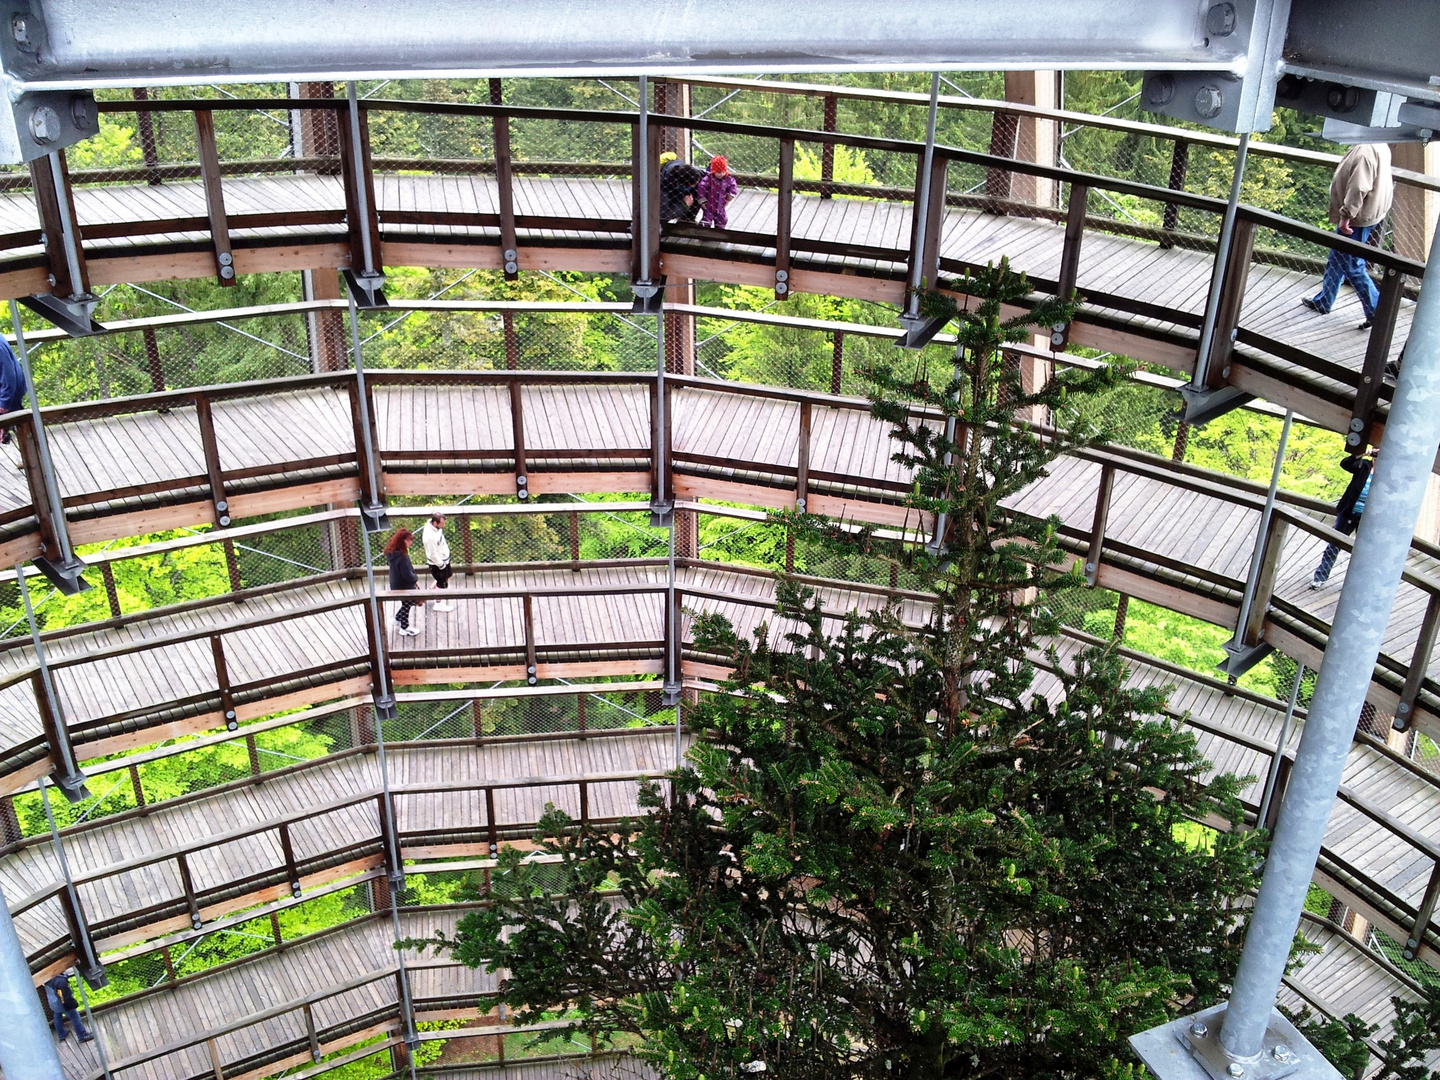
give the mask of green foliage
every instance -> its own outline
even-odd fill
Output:
[[[776,622],[745,641],[720,617],[697,618],[697,647],[733,665],[728,692],[703,700],[694,721],[711,735],[693,748],[667,799],[658,784],[643,790],[644,817],[612,834],[592,834],[551,808],[537,837],[559,865],[539,867],[506,848],[492,877],[491,905],[465,916],[455,940],[439,942],[465,963],[509,974],[502,997],[523,1023],[568,1009],[575,1030],[607,1041],[624,1032],[641,1040],[637,1051],[665,1075],[690,1080],[748,1075],[757,1061],[781,1077],[1133,1076],[1123,1036],[1219,996],[1239,956],[1237,897],[1252,885],[1256,834],[1234,828],[1195,839],[1188,822],[1214,811],[1238,822],[1237,780],[1227,775],[1207,784],[1194,740],[1162,717],[1163,691],[1131,691],[1114,650],[1091,649],[1062,671],[1053,694],[1034,693],[1034,658],[1058,627],[1045,599],[1077,582],[1061,565],[1055,523],[1003,514],[1001,501],[1038,477],[1065,446],[1093,437],[1084,430],[1042,447],[1014,415],[1040,405],[1073,422],[1072,397],[1110,384],[1112,374],[1067,372],[1037,395],[1025,395],[1015,373],[994,362],[999,344],[1028,333],[1027,320],[1001,321],[999,308],[1029,290],[1003,263],[964,283],[975,303],[957,318],[965,350],[952,379],[937,387],[883,367],[874,372],[874,414],[890,423],[917,478],[911,507],[949,515],[944,558],[913,551],[904,566],[933,592],[932,616],[921,626],[906,625],[895,608],[867,618],[824,612],[798,582],[782,581]],[[846,534],[824,521],[791,518],[785,523],[837,551],[881,556],[873,533]],[[956,437],[912,419],[902,396],[956,421]],[[1040,304],[1035,321],[1063,319],[1064,305]]]
[[[1426,1063],[1440,1053],[1440,986],[1427,986],[1418,1002],[1400,997],[1391,998],[1395,1014],[1389,1036],[1375,1044],[1380,1067],[1369,1080],[1435,1080],[1440,1074]],[[1368,1043],[1379,1029],[1351,1013],[1340,1019],[1324,1020],[1313,1018],[1308,1007],[1290,1016],[1310,1042],[1349,1080],[1363,1080],[1372,1059]]]

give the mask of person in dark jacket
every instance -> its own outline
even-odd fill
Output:
[[[384,550],[389,569],[389,587],[393,590],[413,590],[418,588],[418,578],[408,553],[409,546],[413,539],[413,534],[409,529],[399,528],[386,543]],[[410,628],[410,614],[415,602],[407,600],[401,602],[395,618],[400,636],[417,636],[420,631]]]
[[[46,1002],[53,1019],[53,1025],[58,1041],[63,1042],[68,1038],[67,1020],[72,1024],[81,1043],[94,1040],[94,1035],[82,1024],[77,1001],[71,988],[68,974],[60,973],[45,982],[44,987]]]
[[[4,338],[0,336],[0,413],[8,413],[19,409],[23,404],[26,394],[25,381],[22,369],[12,349]],[[13,438],[11,429],[7,427],[0,435],[0,443],[7,443]]]
[[[1341,465],[1352,477],[1337,504],[1337,512],[1334,524],[1335,530],[1346,535],[1354,535],[1364,510],[1370,488],[1375,452],[1373,448],[1367,456],[1352,455],[1342,460]],[[1314,573],[1310,588],[1318,589],[1327,581],[1338,555],[1338,545],[1328,544]]]
[[[668,152],[661,156],[660,184],[661,198],[660,219],[665,222],[682,221],[694,222],[699,216],[701,209],[697,196],[697,190],[702,177],[701,171],[688,163],[678,160],[674,153]]]

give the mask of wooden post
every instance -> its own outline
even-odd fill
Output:
[[[38,444],[32,417],[24,415],[15,424],[13,428],[30,497],[37,523],[42,557],[58,563],[63,557],[59,539],[59,531],[63,524],[59,519],[63,511],[52,503],[40,464]]]
[[[1393,268],[1386,268],[1379,292],[1379,300],[1360,373],[1346,441],[1347,447],[1352,453],[1361,453],[1370,441],[1375,415],[1403,294],[1403,275]]]
[[[533,605],[533,598],[527,593],[523,598],[523,625],[525,643],[527,684],[534,685],[538,682],[538,666],[534,628]]]
[[[1260,568],[1246,626],[1237,629],[1242,645],[1251,646],[1258,644],[1262,637],[1265,618],[1269,607],[1288,529],[1288,522],[1279,515],[1272,515],[1266,535],[1263,541]]]
[[[230,587],[232,592],[239,592],[242,588],[242,582],[235,543],[228,538],[221,542],[225,559]]]
[[[61,201],[50,157],[46,155],[32,161],[29,166],[46,252],[51,290],[57,296],[83,296],[90,292],[87,261],[81,243],[81,229],[75,213],[73,189],[69,181],[65,150],[56,152],[56,159],[66,198]],[[76,239],[75,257],[78,269],[78,279],[72,279],[69,260],[64,241],[64,224],[67,220]]]
[[[993,113],[991,141],[989,151],[992,156],[1007,158],[1015,158],[1019,123],[1016,114],[1003,111]],[[987,170],[986,195],[993,200],[1009,200],[1014,174],[1012,170],[993,167]],[[1005,213],[1007,209],[999,205],[993,205],[987,208],[993,213]]]
[[[1071,183],[1057,291],[1060,300],[1068,300],[1073,296],[1077,283],[1090,189],[1086,185]],[[1052,348],[1063,349],[1068,341],[1069,324],[1053,331],[1061,335],[1061,340],[1057,342],[1051,337]]]
[[[834,395],[839,395],[841,391],[844,354],[844,340],[845,336],[843,331],[834,331],[833,336],[831,377],[830,392]]]
[[[215,1080],[225,1080],[223,1065],[216,1038],[206,1038],[206,1046],[208,1051]]]
[[[1054,168],[1058,164],[1060,144],[1059,124],[1056,120],[1030,115],[1015,114],[1014,158]],[[1056,109],[1059,104],[1059,76],[1057,71],[1014,70],[1004,72],[1005,100],[1042,109]],[[1053,179],[1022,173],[1012,173],[1009,194],[1014,201],[1042,207],[1058,206],[1059,186]]]
[[[576,699],[577,705],[578,731],[583,738],[587,730],[587,712],[586,695],[582,693],[577,695]]]
[[[232,731],[238,729],[238,719],[235,710],[222,639],[219,634],[211,634],[210,639],[216,679],[221,701],[221,707],[224,720],[228,729]]]
[[[294,852],[293,844],[288,822],[281,822],[278,828],[278,832],[288,881],[293,895],[297,897],[301,894],[300,876]]]
[[[1169,190],[1184,191],[1186,181],[1190,144],[1188,140],[1176,138],[1173,149],[1168,181]],[[1167,232],[1173,232],[1177,228],[1179,208],[1178,203],[1165,203],[1162,220],[1162,229]],[[1160,246],[1167,249],[1173,247],[1173,241],[1167,238],[1161,240]]]
[[[373,504],[384,500],[384,483],[379,461],[375,462],[373,469],[365,457],[365,440],[360,405],[358,380],[352,379],[348,385],[353,433],[359,475],[358,476],[362,504]],[[367,383],[368,410],[371,421],[371,446],[376,448],[377,455],[379,445],[372,388]],[[375,479],[375,489],[372,489],[372,475]]]
[[[577,573],[581,570],[580,559],[579,532],[579,519],[577,511],[570,511],[569,516],[569,533],[572,570]]]
[[[1242,215],[1236,218],[1227,264],[1215,270],[1223,275],[1209,362],[1206,366],[1208,387],[1215,388],[1224,385],[1229,375],[1229,362],[1233,349],[1235,332],[1238,328],[1253,250],[1255,234],[1255,222]],[[1197,357],[1197,364],[1203,359]]]
[[[67,725],[63,722],[62,711],[47,691],[47,681],[41,671],[37,669],[30,675],[32,691],[43,732],[55,773],[59,776],[78,774],[77,760]]]
[[[834,142],[822,142],[821,157],[821,174],[820,199],[829,199],[833,197],[831,189],[834,170]],[[825,94],[823,101],[823,113],[822,130],[831,134],[837,130],[837,115],[838,99],[836,94]]]
[[[1122,593],[1118,595],[1117,609],[1112,631],[1112,639],[1118,642],[1123,642],[1128,611],[1129,598],[1127,594]]]
[[[185,853],[181,852],[175,856],[184,895],[192,925],[192,929],[200,929],[203,923],[197,900],[191,873]]]
[[[932,158],[929,189],[929,200],[921,232],[918,237],[919,244],[917,250],[921,272],[920,277],[922,288],[936,289],[939,278],[940,242],[945,212],[949,158],[938,153]]]
[[[122,614],[113,568],[109,561],[100,563],[100,570],[110,615],[113,618],[119,618]]]
[[[1413,720],[1413,710],[1429,665],[1440,623],[1440,594],[1431,593],[1429,597],[1414,651],[1407,672],[1406,680],[1396,707],[1393,725],[1396,731],[1405,731]]]
[[[197,110],[194,115],[202,183],[205,195],[218,281],[221,286],[234,286],[236,279],[225,207],[212,110]]]
[[[462,556],[464,563],[468,566],[473,566],[475,561],[472,525],[470,515],[466,514],[458,516],[458,524],[460,531]]]
[[[1177,423],[1176,435],[1172,451],[1172,460],[1179,462],[1184,462],[1188,446],[1189,424],[1182,420]]]
[[[1425,932],[1436,910],[1440,897],[1440,861],[1437,861],[1431,875],[1402,954],[1404,959],[1408,961],[1416,959],[1422,944]]]
[[[1091,533],[1084,570],[1086,579],[1092,586],[1096,584],[1103,548],[1114,481],[1114,465],[1103,464],[1092,523]]]
[[[211,405],[208,397],[203,394],[197,394],[195,400],[196,413],[199,426],[211,497],[214,522],[218,527],[227,527],[231,524],[220,461]]]
[[[802,401],[800,407],[797,460],[796,511],[805,514],[808,503],[808,481],[811,435],[811,401]]]
[[[789,278],[793,201],[794,140],[782,139],[779,145],[776,251],[775,258],[774,293],[776,300],[786,300],[790,292]]]
[[[136,111],[137,123],[137,132],[142,152],[142,158],[148,174],[147,182],[151,185],[160,185],[161,179],[157,170],[159,163],[158,147],[151,110],[139,106]],[[149,98],[148,88],[143,87],[132,88],[132,98],[138,103],[148,102]]]
[[[342,176],[345,194],[346,218],[349,237],[351,268],[357,275],[368,270],[383,272],[377,202],[375,195],[368,129],[368,114],[362,105],[359,110],[360,147],[354,147],[350,123],[342,122],[336,124],[341,153]],[[359,204],[359,189],[356,183],[355,156],[360,154],[361,172],[366,193],[368,214],[362,219]],[[365,266],[363,230],[370,233],[370,245],[375,265],[370,268]]]
[[[513,313],[507,310],[501,312],[503,344],[506,370],[518,370],[518,344],[514,324]]]
[[[589,802],[588,781],[581,780],[578,784],[579,794],[579,803],[580,821],[582,828],[588,825],[589,819]]]
[[[1293,759],[1281,754],[1276,774],[1274,787],[1272,791],[1265,820],[1260,824],[1266,829],[1273,834],[1275,826],[1278,822],[1283,798],[1293,766]]]
[[[311,1003],[306,1003],[303,1007],[303,1014],[312,1062],[318,1063],[323,1058],[317,1033]]]
[[[142,338],[146,355],[148,371],[150,376],[152,392],[161,393],[166,389],[166,385],[157,338],[153,328],[147,327],[142,330]]]
[[[510,139],[509,116],[496,114],[493,121],[497,187],[497,202],[500,220],[500,237],[504,275],[506,280],[512,281],[518,278],[518,248],[515,219],[513,188],[513,165]],[[490,104],[497,106],[503,105],[503,86],[501,78],[491,78],[489,82]]]
[[[484,789],[486,808],[486,817],[489,851],[490,856],[493,857],[498,854],[498,833],[495,814],[495,808],[494,789],[489,786]]]
[[[522,390],[518,379],[511,379],[509,383],[509,395],[512,418],[512,430],[515,480],[517,496],[522,499],[528,499],[528,481],[525,442],[523,402]]]

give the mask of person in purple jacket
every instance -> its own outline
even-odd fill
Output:
[[[729,172],[726,157],[717,155],[711,159],[708,171],[700,180],[696,190],[697,198],[703,209],[701,225],[725,229],[728,222],[728,206],[738,193],[738,183]]]

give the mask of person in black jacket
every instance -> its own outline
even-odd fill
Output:
[[[668,152],[661,156],[660,184],[661,198],[660,215],[662,222],[682,221],[695,222],[701,209],[697,196],[697,189],[702,176],[701,171],[688,163],[678,160],[673,153]]]
[[[12,349],[4,338],[0,336],[0,414],[16,411],[22,406],[26,395],[25,381],[23,371]],[[0,434],[0,443],[8,443],[12,437],[12,431],[8,426]]]
[[[63,1042],[68,1038],[67,1020],[72,1024],[81,1043],[94,1040],[94,1036],[83,1024],[80,1017],[77,1001],[71,988],[69,976],[63,972],[44,982],[44,993],[47,1005],[51,1013],[53,1026],[58,1041]]]
[[[1353,475],[1336,506],[1335,530],[1349,536],[1356,531],[1367,500],[1376,450],[1372,449],[1367,456],[1353,455],[1347,456],[1341,463],[1341,467]],[[1338,555],[1338,546],[1330,543],[1325,549],[1310,584],[1310,589],[1319,589],[1328,579]]]
[[[413,590],[418,588],[418,578],[408,553],[408,548],[413,539],[413,533],[405,528],[399,528],[386,543],[384,550],[389,569],[389,587],[393,590]],[[409,621],[414,601],[406,600],[401,602],[395,618],[400,636],[417,636],[420,631],[410,628]]]

